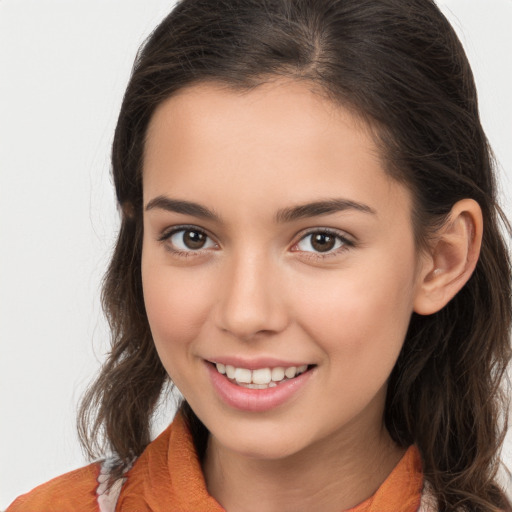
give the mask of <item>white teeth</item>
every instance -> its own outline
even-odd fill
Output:
[[[238,368],[231,365],[225,365],[221,363],[215,363],[218,372],[226,375],[229,379],[234,380],[239,384],[252,389],[264,389],[270,387],[275,387],[277,384],[285,379],[291,379],[299,375],[307,370],[308,365],[295,366],[289,367],[262,368],[253,370],[242,368]]]
[[[242,383],[247,383],[247,384],[251,383],[252,377],[251,372],[252,374],[251,370],[242,368],[236,368],[235,371],[234,378],[237,382]]]
[[[234,379],[235,375],[235,367],[230,365],[226,365],[225,368],[227,377],[230,379]]]
[[[250,384],[244,384],[244,387],[251,389],[266,389],[271,386],[270,385],[262,384],[248,383]]]
[[[285,369],[285,376],[290,379],[295,377],[297,372],[297,368],[295,367],[290,367]]]
[[[285,369],[282,367],[276,367],[272,369],[271,376],[271,380],[275,382],[278,382],[284,379],[285,375]]]
[[[263,368],[261,369],[253,370],[252,375],[252,382],[255,384],[268,384],[271,382],[272,378],[271,370],[268,368]]]

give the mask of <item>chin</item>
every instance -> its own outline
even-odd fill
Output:
[[[309,443],[305,439],[304,435],[294,435],[288,431],[285,435],[283,429],[275,425],[269,428],[249,428],[239,427],[234,431],[225,427],[219,435],[212,434],[221,447],[237,454],[241,457],[262,460],[275,460],[284,459],[300,452],[306,448]]]

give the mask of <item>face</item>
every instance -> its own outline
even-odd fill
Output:
[[[408,190],[385,174],[369,129],[351,113],[311,91],[307,84],[280,80],[241,94],[212,83],[190,86],[158,106],[148,130],[143,172],[144,216],[142,275],[146,308],[157,351],[170,376],[219,446],[246,456],[277,459],[313,446],[369,434],[381,428],[387,381],[403,343],[418,287],[420,258],[415,248],[411,219],[411,198]]]

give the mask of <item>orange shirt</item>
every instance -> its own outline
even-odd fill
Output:
[[[218,502],[208,494],[198,458],[194,448],[191,436],[181,416],[177,415],[172,425],[150,444],[128,472],[117,502],[116,510],[131,512],[225,512]],[[98,479],[101,465],[95,463],[56,478],[17,498],[5,512],[96,512],[100,511],[97,499]],[[416,512],[420,504],[423,483],[419,453],[415,447],[410,447],[402,459],[373,496],[349,512]]]

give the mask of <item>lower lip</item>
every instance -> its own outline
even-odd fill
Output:
[[[312,368],[294,378],[283,382],[274,387],[263,389],[252,389],[243,387],[233,383],[224,375],[219,373],[211,363],[206,363],[213,386],[220,397],[227,405],[239,410],[251,412],[262,412],[270,410],[284,404],[295,397],[307,383],[312,375],[313,371]]]

